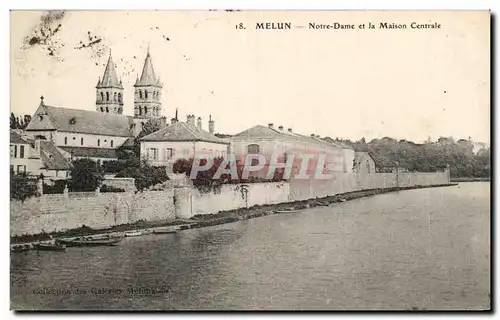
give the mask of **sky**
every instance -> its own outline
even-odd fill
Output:
[[[203,118],[205,130],[209,115],[214,119],[216,132],[235,134],[257,124],[282,126],[307,135],[311,133],[354,140],[390,137],[418,142],[443,136],[490,142],[490,18],[488,12],[422,12],[261,11],[230,12],[186,11],[83,11],[47,12],[11,11],[11,111],[16,114],[33,114],[38,107],[42,94],[47,105],[95,111],[96,83],[102,74],[110,51],[124,86],[124,114],[133,115],[133,85],[142,68],[148,45],[156,72],[163,84],[163,115],[171,119],[178,107],[180,119],[184,121],[188,113]],[[309,23],[330,24],[335,22],[354,25],[385,22],[407,25],[407,29],[387,30],[314,30],[307,28]],[[255,30],[256,22],[292,22],[292,30]],[[441,24],[441,29],[410,29],[410,22]],[[236,29],[241,22],[247,29]]]

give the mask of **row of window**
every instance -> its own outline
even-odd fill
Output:
[[[19,148],[19,154],[18,151],[18,145],[11,145],[11,152],[10,156],[14,158],[24,158],[25,156],[25,147],[24,145],[20,145]]]
[[[17,165],[17,169],[16,173],[25,173],[26,171],[26,166],[24,165]],[[14,172],[14,165],[10,165],[10,169],[13,174]]]
[[[101,101],[111,101],[110,99],[111,97],[110,92],[105,92],[107,93],[101,92],[100,91]],[[116,91],[113,95],[113,101],[116,102],[122,103],[122,94],[120,93],[116,93]]]
[[[148,107],[146,106],[136,106],[135,109],[135,114],[138,115],[144,115],[148,114]],[[155,106],[153,107],[152,108],[152,115],[155,116],[160,116],[160,107],[156,106]]]
[[[67,145],[68,143],[68,137],[65,137],[64,140],[64,144]],[[84,138],[82,137],[80,140],[80,143],[83,147],[84,142]],[[100,146],[101,144],[101,139],[97,139],[97,145]],[[110,146],[113,147],[114,145],[114,144],[113,140],[110,140]],[[76,140],[76,137],[73,137],[73,140]],[[106,138],[104,141],[105,142],[107,142]]]
[[[159,149],[157,148],[148,148],[147,151],[147,159],[150,160],[160,160],[159,157]],[[164,151],[163,160],[168,160],[172,159],[175,154],[175,149],[173,148],[165,148]],[[212,155],[216,157],[221,157],[226,156],[226,152],[203,149],[202,154],[208,154]],[[183,155],[184,159],[189,157],[192,150],[190,149],[184,149],[183,151]]]
[[[147,90],[141,91],[143,90],[139,90],[139,98],[142,99],[148,99],[148,92]],[[159,100],[159,95],[161,94],[157,91],[154,91],[152,92],[153,100]],[[142,94],[144,93],[144,95]]]
[[[101,107],[100,110],[102,112],[109,113],[110,111],[109,107]],[[120,115],[122,112],[122,108],[120,107],[118,107],[118,109],[115,107],[114,106],[113,110],[116,114],[117,110]]]

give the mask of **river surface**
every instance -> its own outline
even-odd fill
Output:
[[[66,252],[38,252],[12,253],[11,258],[11,306],[15,309],[105,309],[109,310],[146,309],[184,310],[188,309],[273,310],[385,310],[488,309],[490,304],[490,182],[471,182],[457,186],[403,191],[354,200],[327,207],[318,207],[294,213],[269,216],[212,227],[181,231],[176,234],[154,235],[126,239],[117,247],[68,248]]]

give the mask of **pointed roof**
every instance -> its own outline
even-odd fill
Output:
[[[144,137],[140,140],[147,141],[202,141],[214,143],[225,144],[229,144],[229,142],[223,140],[204,130],[190,124],[182,122],[177,122],[173,124],[163,128]]]
[[[106,88],[111,87],[123,89],[122,82],[118,80],[117,74],[115,69],[115,65],[113,62],[111,54],[110,55],[103,75],[102,80],[99,81],[97,87],[100,88]]]
[[[154,70],[151,57],[149,51],[149,47],[147,53],[143,67],[141,77],[136,81],[135,86],[154,86],[161,87],[161,84],[159,79],[156,75],[154,71]]]

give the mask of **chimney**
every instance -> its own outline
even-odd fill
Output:
[[[268,126],[268,127],[272,129],[273,127],[273,123],[269,123]]]
[[[279,126],[279,130],[283,131],[281,130],[283,130],[283,126]]]
[[[209,117],[209,132],[212,134],[214,134],[214,122],[211,117],[211,114]]]
[[[198,129],[200,129],[201,131],[202,127],[202,119],[203,118],[199,117],[197,119],[197,125]]]
[[[292,132],[292,128],[288,128],[288,132],[292,133],[290,132]]]
[[[171,124],[175,124],[177,121],[177,119],[175,118],[171,118]]]
[[[193,115],[188,115],[187,118],[187,123],[190,125],[195,126],[195,116]]]

